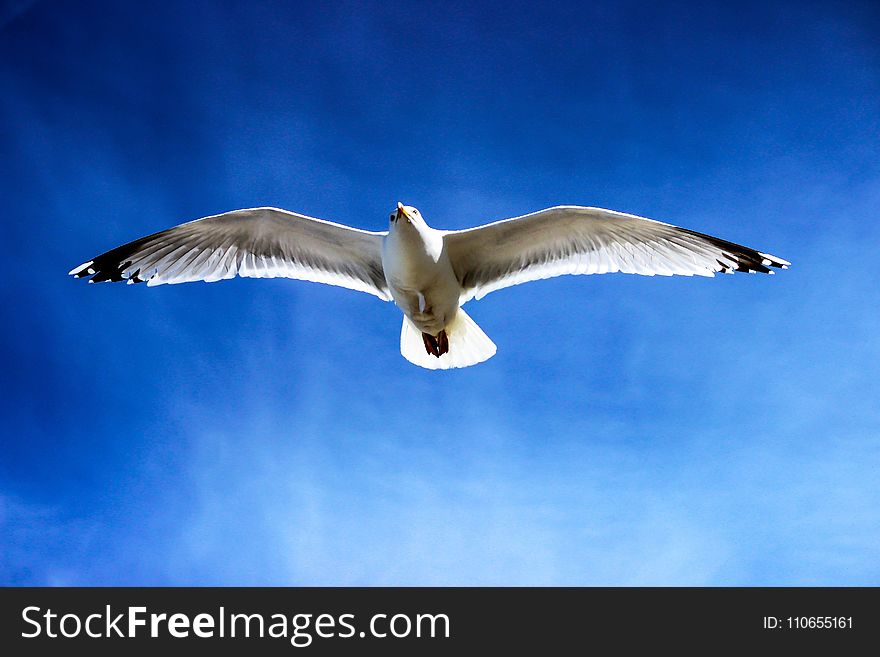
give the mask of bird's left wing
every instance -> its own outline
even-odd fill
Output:
[[[649,219],[604,209],[575,206],[558,206],[530,214],[466,230],[447,232],[444,236],[445,246],[462,290],[461,303],[473,298],[478,299],[495,290],[530,281],[568,274],[588,274],[618,272],[652,275],[714,276],[717,272],[728,273],[739,271],[771,273],[770,267],[785,268],[791,263],[769,254],[710,236]]]
[[[253,208],[233,211],[196,220],[134,241],[102,254],[72,270],[70,274],[79,278],[91,276],[90,282],[123,281],[134,283],[146,281],[149,286],[202,280],[212,282],[237,276],[261,278],[283,277],[325,283],[370,293],[384,300],[390,300],[381,260],[382,233],[364,231],[275,208]]]

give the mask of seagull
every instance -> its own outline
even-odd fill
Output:
[[[559,206],[469,229],[448,231],[430,228],[418,209],[398,202],[386,231],[371,232],[272,207],[243,209],[197,219],[119,246],[76,267],[68,274],[95,283],[109,281],[156,285],[200,281],[212,282],[237,276],[259,278],[282,277],[330,284],[364,292],[395,303],[404,314],[400,342],[401,354],[413,364],[432,370],[467,367],[490,359],[497,347],[460,306],[500,289],[531,281],[569,274],[623,273],[666,276],[675,275],[712,277],[717,273],[773,273],[772,268],[786,269],[791,263],[775,256],[691,230],[633,215],[595,207]]]

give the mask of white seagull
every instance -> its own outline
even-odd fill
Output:
[[[469,229],[448,231],[430,228],[416,208],[398,203],[386,232],[370,232],[270,207],[237,210],[200,219],[124,244],[77,267],[69,273],[78,278],[91,276],[89,283],[109,281],[146,282],[148,286],[201,280],[211,282],[238,276],[261,278],[283,277],[330,284],[367,292],[387,301],[393,300],[404,314],[400,345],[402,355],[413,364],[430,369],[459,368],[481,363],[494,355],[497,347],[460,306],[466,302],[505,287],[566,274],[629,273],[647,275],[710,276],[737,271],[772,273],[771,268],[787,268],[789,261],[704,234],[638,216],[593,207],[559,206]]]

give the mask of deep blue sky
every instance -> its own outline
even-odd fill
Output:
[[[3,202],[3,275],[0,284],[0,584],[686,584],[701,585],[880,584],[880,323],[876,257],[880,227],[880,14],[875,3],[571,3],[482,3],[14,2],[0,10],[0,196]],[[120,243],[186,220],[241,207],[275,205],[369,229],[383,229],[397,199],[417,206],[433,226],[454,229],[565,203],[602,206],[657,218],[769,251],[795,263],[777,276],[655,279],[620,275],[562,278],[500,291],[467,308],[500,349],[486,365],[447,373],[418,370],[398,354],[400,315],[394,307],[357,292],[287,280],[243,280],[153,288],[86,284],[64,276],[71,267]]]

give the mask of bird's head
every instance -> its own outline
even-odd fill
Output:
[[[390,222],[392,226],[403,224],[411,224],[424,223],[419,210],[411,206],[406,206],[399,202],[398,201],[397,208],[390,216]]]

